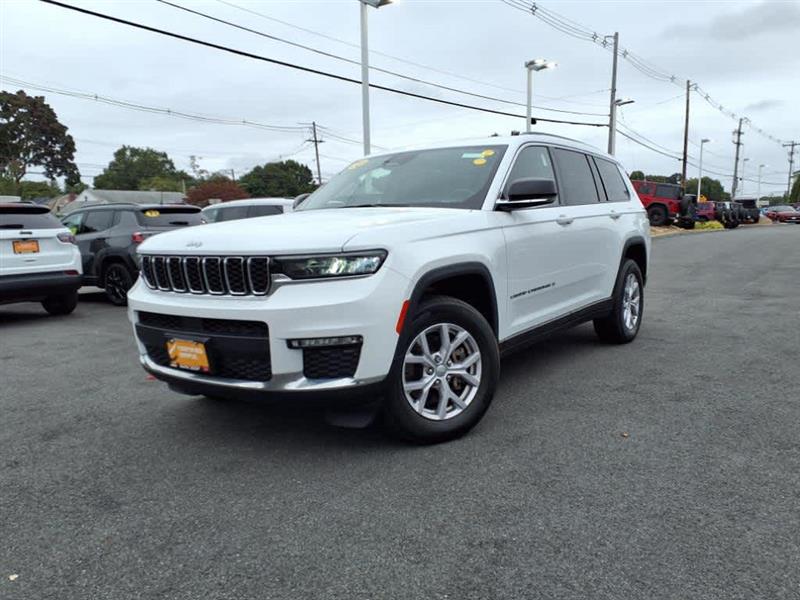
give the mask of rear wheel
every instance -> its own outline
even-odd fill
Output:
[[[72,313],[76,307],[78,302],[78,292],[76,291],[66,294],[46,297],[42,302],[43,307],[50,315],[64,315]]]
[[[666,208],[661,205],[652,205],[647,210],[648,216],[651,226],[663,226],[667,224],[668,220],[668,214]]]
[[[104,279],[104,287],[106,295],[113,305],[122,306],[127,305],[127,292],[133,286],[134,278],[126,267],[120,263],[113,263],[106,268]]]
[[[408,327],[407,335],[402,338],[400,352],[390,376],[384,407],[384,421],[392,432],[407,439],[422,443],[437,443],[461,436],[478,423],[491,403],[499,374],[499,352],[496,336],[484,317],[473,307],[457,299],[439,296],[424,302]]]
[[[624,262],[617,279],[613,301],[613,307],[611,312],[607,317],[593,320],[594,328],[597,335],[602,341],[619,344],[631,342],[637,336],[641,323],[644,305],[644,299],[643,292],[644,288],[641,270],[635,261],[629,259]]]

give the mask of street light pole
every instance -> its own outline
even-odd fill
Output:
[[[699,168],[698,180],[697,187],[697,201],[700,202],[701,192],[702,173],[703,155],[703,150],[705,144],[711,141],[711,140],[707,138],[703,138],[700,145]]]
[[[741,180],[741,192],[740,190],[741,195],[744,195],[745,187],[745,182],[744,175],[746,163],[751,159],[748,158],[744,158],[742,159]]]
[[[609,129],[608,146],[608,153],[614,156],[615,148],[616,114],[617,103],[616,103],[618,54],[619,35],[616,31],[613,36],[613,50],[612,77],[610,95]]]
[[[361,56],[362,100],[362,122],[364,155],[369,155],[371,151],[370,126],[369,76],[368,39],[368,14],[367,10],[369,5],[376,9],[392,2],[392,0],[360,0]]]
[[[556,68],[557,63],[543,59],[534,59],[526,62],[525,65],[527,72],[527,93],[526,116],[526,127],[525,131],[529,133],[531,130],[533,93],[533,72],[537,72],[543,70]]]

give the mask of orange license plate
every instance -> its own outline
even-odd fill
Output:
[[[13,243],[13,250],[15,254],[22,254],[39,253],[39,244],[38,240],[14,240]]]
[[[200,342],[189,340],[171,339],[167,341],[167,348],[170,359],[171,367],[195,371],[206,372],[210,371],[208,356],[204,344]]]

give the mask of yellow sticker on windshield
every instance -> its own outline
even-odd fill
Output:
[[[143,213],[147,217],[156,217],[160,216],[160,212],[157,210],[148,210]]]
[[[480,154],[484,157],[489,157],[494,155],[496,151],[489,149],[486,150],[485,150]]]
[[[477,158],[472,161],[474,165],[478,166],[482,166],[486,164],[487,162],[485,158]]]
[[[353,163],[346,168],[349,170],[354,170],[359,168],[365,165],[369,162],[368,159],[362,159]]]

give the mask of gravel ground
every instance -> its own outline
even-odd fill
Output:
[[[476,598],[707,599],[800,598],[800,421],[797,307],[800,276],[800,226],[778,226],[656,240],[643,327],[635,343],[619,348],[597,343],[589,326],[582,326],[507,359],[495,403],[483,422],[466,438],[444,445],[421,448],[400,444],[371,431],[334,429],[300,407],[279,410],[252,403],[222,403],[176,395],[139,369],[125,311],[106,304],[99,294],[86,294],[74,316],[52,319],[36,305],[0,306],[0,598],[11,600],[134,599]]]

